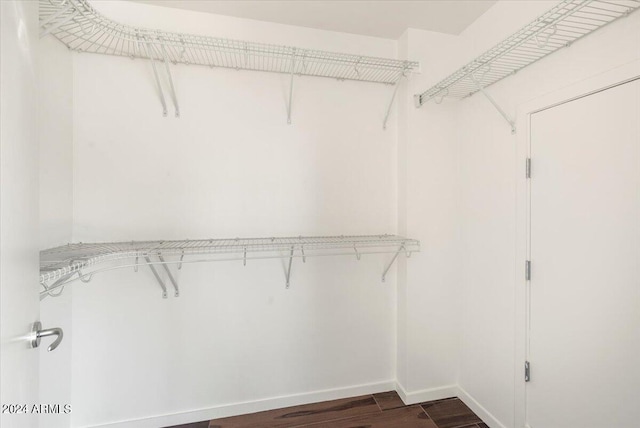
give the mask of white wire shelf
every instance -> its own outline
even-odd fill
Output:
[[[121,24],[106,17],[99,12],[86,0],[40,0],[40,15],[41,35],[51,34],[73,51],[95,53],[149,59],[161,62],[166,59],[173,64],[193,64],[215,67],[273,72],[349,80],[394,84],[404,75],[418,68],[418,62],[323,51],[285,46],[170,32],[160,30],[140,28]]]
[[[408,256],[413,252],[421,251],[419,241],[392,235],[362,235],[356,236],[288,237],[153,241],[141,241],[98,243],[75,243],[40,251],[40,282],[43,288],[41,298],[58,295],[66,285],[76,281],[88,282],[93,274],[116,269],[131,268],[137,271],[139,266],[150,266],[163,291],[163,297],[167,296],[166,287],[157,272],[154,266],[162,266],[175,289],[175,296],[179,295],[178,285],[168,269],[168,265],[177,265],[180,270],[183,264],[209,262],[228,260],[242,260],[245,265],[247,260],[272,258],[289,259],[289,267],[286,273],[286,280],[288,288],[292,259],[301,257],[305,262],[307,257],[347,255],[359,258],[363,254],[386,253],[396,254],[383,272],[382,281],[399,254],[403,252]]]
[[[575,41],[596,30],[620,18],[628,15],[640,7],[640,0],[564,0],[541,16],[426,91],[415,95],[415,103],[417,108],[433,99],[437,104],[445,97],[464,99],[556,51],[569,46]],[[504,112],[500,111],[507,120],[513,125]]]

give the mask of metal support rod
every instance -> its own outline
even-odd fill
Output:
[[[290,79],[289,96],[288,104],[287,109],[287,124],[291,124],[292,99],[293,87],[294,76],[295,66],[295,55],[296,50],[294,49],[292,54],[291,61]]]
[[[294,251],[294,247],[292,245],[290,252],[290,256],[288,266],[288,268],[286,272],[286,288],[288,289],[290,285],[290,278],[292,263]]]
[[[155,61],[152,56],[149,48],[146,41],[143,41],[142,44],[144,48],[147,55],[151,62],[159,94],[163,109],[163,116],[167,117],[167,108],[161,84],[156,66]]]
[[[145,256],[145,260],[147,261],[149,267],[153,273],[156,279],[161,287],[163,291],[162,296],[163,298],[167,298],[167,292],[166,287],[164,283],[161,279],[157,271],[154,266],[151,262],[150,258],[147,256]]]
[[[78,10],[75,11],[75,12],[66,18],[58,22],[57,22],[46,28],[41,31],[39,36],[41,38],[69,22],[79,14]]]
[[[479,91],[486,97],[509,124],[511,128],[511,133],[514,134],[516,133],[516,127],[515,123],[504,111],[491,96],[487,93],[479,82],[473,75],[474,74],[469,74],[469,76],[476,86]]]
[[[386,276],[386,275],[398,256],[405,248],[404,246],[401,246],[398,250],[394,255],[390,262],[385,269],[382,275],[382,282],[385,282]]]
[[[162,255],[161,254],[157,256],[162,263],[162,265],[167,274],[169,279],[173,286],[175,290],[174,296],[179,298],[179,288],[177,283],[170,271]]]
[[[387,109],[385,117],[383,123],[383,129],[386,129],[387,123],[397,92],[401,82],[401,78],[405,77],[405,73],[403,70],[403,72],[398,79],[395,85],[393,93]]]
[[[163,57],[164,62],[169,83],[171,91],[171,97],[174,104],[175,110],[175,117],[180,117],[180,112],[175,89],[172,77],[168,59],[165,48],[164,44],[162,43],[160,51]]]

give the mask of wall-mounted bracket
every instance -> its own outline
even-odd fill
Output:
[[[296,50],[294,49],[291,56],[290,77],[289,94],[288,98],[287,113],[287,123],[291,125],[292,98],[293,91],[294,75],[296,60]]]
[[[294,247],[292,246],[290,251],[290,255],[288,264],[288,268],[286,271],[286,288],[288,289],[290,285],[290,277],[294,252]]]
[[[472,73],[470,73],[469,76],[478,89],[491,103],[502,116],[508,123],[510,125],[512,134],[516,134],[516,127],[515,123],[505,112],[490,95],[486,92],[484,88]],[[489,69],[487,68],[485,74]]]
[[[394,88],[386,113],[385,117],[383,121],[383,129],[387,130],[386,129],[388,120],[392,107],[397,94],[398,89],[401,83],[402,78],[406,76],[406,71],[403,71],[398,78],[394,86]]]
[[[165,66],[166,71],[171,92],[171,97],[174,104],[175,112],[175,117],[180,117],[180,112],[175,89],[172,77],[168,59],[165,48],[164,43],[160,47],[160,51],[162,55]]]
[[[156,83],[156,87],[159,95],[163,110],[163,116],[166,117],[168,113],[166,102],[157,67],[155,57],[161,58],[164,64],[170,91],[170,95],[175,108],[175,117],[180,117],[180,110],[170,68],[169,60],[163,43],[158,50],[150,42],[143,40],[138,43],[143,46],[146,56],[151,63]]]
[[[169,268],[162,255],[161,254],[157,256],[161,262],[164,269],[167,274],[168,277],[173,286],[175,291],[174,295],[175,297],[179,297],[179,288],[177,283],[170,271]]]
[[[162,296],[162,297],[166,299],[167,297],[167,290],[165,285],[151,261],[149,257],[145,255],[145,260],[146,260],[149,267],[163,291]]]
[[[167,108],[165,99],[158,73],[154,58],[151,52],[151,45],[145,41],[141,42],[141,43],[144,48],[146,55],[150,61],[152,65],[154,75],[156,82],[157,90],[159,94],[163,110],[163,116],[166,117],[167,115]]]
[[[401,246],[394,255],[393,257],[385,269],[382,275],[382,282],[385,282],[386,278],[386,275],[393,264],[396,260],[399,255],[406,248],[403,246]]]

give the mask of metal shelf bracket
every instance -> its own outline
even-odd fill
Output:
[[[287,108],[287,123],[291,125],[292,98],[294,78],[294,74],[296,62],[296,49],[294,48],[291,56],[290,75],[290,79],[289,92]]]
[[[403,246],[401,246],[394,255],[382,274],[382,282],[385,282],[387,273],[399,255],[406,248]]]
[[[516,127],[515,123],[497,103],[486,91],[474,74],[470,72],[469,77],[473,82],[480,93],[485,96],[502,116],[508,123],[510,125],[512,134],[516,134]],[[489,72],[490,68],[489,65],[481,74],[483,75]]]
[[[180,117],[180,112],[175,89],[172,77],[168,59],[166,52],[165,45],[160,45],[160,51],[162,55],[169,84],[171,92],[170,94],[174,105],[175,111],[175,116],[176,118]]]
[[[165,285],[151,261],[149,257],[145,255],[145,260],[146,260],[149,267],[155,277],[161,288],[163,292],[162,293],[162,297],[166,299],[167,297],[167,290]]]
[[[170,90],[170,94],[175,110],[175,117],[180,117],[180,110],[170,68],[168,57],[164,45],[161,45],[158,53],[152,43],[146,40],[139,43],[143,46],[147,57],[151,63],[158,93],[159,95],[163,110],[163,116],[166,117],[168,112],[163,90],[160,79],[159,74],[154,57],[157,55],[162,61],[164,63]]]
[[[286,271],[286,289],[289,289],[290,285],[290,277],[294,252],[294,248],[292,245],[290,252],[289,260],[288,264],[288,268]]]
[[[167,107],[163,91],[156,66],[155,61],[151,52],[152,47],[148,42],[144,41],[140,44],[143,46],[147,56],[151,63],[156,83],[157,90],[159,94],[162,106],[163,112],[163,116],[166,117],[167,115]]]
[[[161,254],[157,256],[161,262],[164,269],[167,274],[168,277],[173,286],[175,291],[174,294],[175,297],[179,297],[179,288],[177,283],[170,271],[165,260]]]
[[[401,73],[396,82],[394,86],[394,89],[383,121],[383,129],[386,130],[389,116],[400,85],[403,77],[406,77],[406,70]]]

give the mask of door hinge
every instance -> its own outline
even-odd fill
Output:
[[[526,178],[531,178],[531,158],[527,158],[526,161]]]
[[[525,382],[529,382],[530,380],[530,363],[529,361],[525,361]]]
[[[531,261],[527,260],[526,262],[525,260],[525,278],[527,281],[531,280]]]

